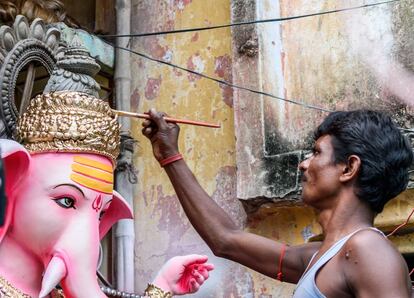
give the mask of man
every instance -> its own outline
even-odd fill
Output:
[[[361,110],[357,111],[331,113],[315,131],[315,143],[312,155],[298,166],[303,173],[303,202],[317,210],[319,222],[323,229],[324,241],[286,247],[282,244],[263,237],[239,230],[228,215],[215,203],[201,187],[178,152],[177,140],[179,131],[178,126],[165,121],[162,114],[150,109],[151,121],[143,122],[143,134],[151,140],[155,158],[164,166],[190,222],[216,255],[242,264],[268,276],[292,283],[298,283],[294,296],[299,298],[316,297],[388,297],[410,297],[411,287],[407,267],[401,255],[382,233],[373,227],[374,217],[383,210],[385,203],[396,196],[406,188],[408,181],[408,168],[414,159],[409,143],[400,133],[390,118],[378,112]]]

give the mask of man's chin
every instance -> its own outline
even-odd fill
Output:
[[[307,205],[311,204],[311,200],[312,201],[310,197],[304,192],[303,192],[301,197],[302,201],[302,204],[303,202],[306,206]]]

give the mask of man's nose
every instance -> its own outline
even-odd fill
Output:
[[[305,171],[306,171],[309,165],[309,162],[310,158],[306,158],[308,159],[303,160],[299,165],[298,167],[300,171],[304,172]]]

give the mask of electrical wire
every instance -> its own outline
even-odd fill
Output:
[[[388,237],[392,236],[393,235],[400,229],[409,223],[410,218],[411,218],[414,213],[414,207],[411,212],[407,218],[405,222],[396,227],[392,232],[386,235]]]
[[[237,85],[221,79],[215,78],[199,72],[168,62],[158,59],[154,58],[142,53],[123,47],[118,46],[114,46],[115,48],[130,52],[134,54],[149,60],[166,65],[196,75],[216,82],[233,88],[242,90],[272,98],[307,108],[316,110],[324,112],[332,112],[332,110],[325,108],[294,100],[292,100],[277,96],[270,93],[256,90],[250,88]]]
[[[203,78],[211,80],[224,85],[228,86],[232,88],[238,89],[265,96],[280,100],[286,102],[297,105],[302,106],[302,107],[329,113],[335,111],[326,108],[317,106],[294,100],[284,98],[268,93],[241,86],[219,79],[206,75],[190,69],[188,69],[178,65],[151,57],[147,55],[130,49],[118,46],[113,46],[115,48],[127,51],[146,59],[185,71],[189,73],[194,74]],[[397,127],[399,130],[407,132],[413,132],[413,129],[409,129],[400,127]]]
[[[221,25],[212,26],[204,27],[199,27],[182,29],[153,32],[140,33],[132,34],[120,34],[96,35],[104,38],[121,37],[140,37],[160,35],[176,34],[181,33],[201,31],[218,29],[232,27],[249,25],[263,23],[267,23],[287,21],[292,20],[311,17],[322,15],[330,14],[349,11],[381,5],[387,4],[395,2],[399,2],[401,0],[389,0],[375,3],[340,9],[331,10],[315,13],[293,16],[260,20],[246,21],[239,22]]]

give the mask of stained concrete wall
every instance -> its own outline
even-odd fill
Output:
[[[167,67],[135,56],[132,61],[133,89],[131,100],[131,109],[142,112],[154,107],[177,117],[221,123],[222,129],[210,129],[181,125],[180,149],[186,161],[208,193],[224,208],[229,212],[241,228],[245,221],[245,214],[235,195],[235,144],[232,102],[232,90],[183,71]],[[150,145],[141,135],[139,122],[135,122],[133,133],[140,143],[135,161],[139,172],[139,182],[135,199],[136,229],[136,290],[143,290],[165,261],[173,256],[193,253],[208,254],[217,268],[207,283],[195,297],[247,297],[252,290],[251,279],[244,269],[230,262],[215,258],[190,225],[164,172],[153,158]],[[229,28],[212,31],[188,33],[155,37],[136,38],[130,41],[133,49],[176,64],[226,80],[231,80],[232,75],[231,60],[231,36]],[[228,23],[230,19],[230,2],[221,0],[203,1],[180,0],[168,1],[132,1],[132,32],[147,32]]]
[[[414,21],[412,16],[413,4],[408,1],[371,10],[366,9],[354,14],[335,14],[280,23],[246,27],[131,39],[131,45],[134,50],[222,79],[291,99],[298,99],[331,109],[348,109],[360,107],[384,107],[393,111],[401,126],[412,127],[411,110],[401,103],[411,99],[403,94],[397,95],[393,90],[402,90],[384,79],[384,68],[400,66],[398,73],[408,80],[414,61],[412,28]],[[203,186],[243,229],[291,244],[301,244],[321,232],[314,211],[299,204],[296,165],[303,156],[300,151],[308,146],[310,132],[325,114],[218,85],[211,81],[134,56],[132,62],[133,76],[132,109],[141,112],[153,107],[175,116],[221,123],[223,128],[215,130],[182,125],[180,148],[187,162]],[[139,121],[134,121],[133,134],[140,143],[135,162],[139,172],[139,182],[136,188],[135,203],[136,243],[135,247],[136,289],[142,291],[166,260],[175,255],[194,253],[208,254],[217,267],[204,287],[195,297],[290,297],[293,285],[277,282],[231,262],[214,257],[186,219],[166,175],[153,158],[149,143],[141,135]],[[146,32],[223,24],[236,21],[302,14],[363,4],[363,1],[219,0],[133,0],[131,32]],[[383,214],[377,218],[376,224],[385,230],[389,230],[403,221],[413,206],[413,191],[408,191],[388,206]],[[410,243],[412,236],[408,234],[393,239],[403,252],[413,252]],[[372,45],[365,40],[383,45],[376,61],[394,62],[386,64],[373,63],[370,49]],[[289,174],[292,179],[283,184],[275,182]]]
[[[413,3],[403,2],[355,10],[298,19],[282,22],[257,25],[258,49],[255,57],[234,53],[234,81],[241,85],[249,85],[261,90],[299,103],[299,105],[237,91],[234,97],[237,142],[238,184],[237,195],[241,198],[263,197],[279,203],[295,200],[295,192],[299,191],[297,165],[300,160],[298,151],[309,148],[313,129],[327,113],[312,109],[301,104],[311,105],[330,110],[370,108],[388,111],[403,128],[414,127],[412,108],[405,106],[414,93],[412,85],[413,42],[412,31],[413,18],[412,13]],[[276,18],[282,16],[295,16],[361,5],[364,1],[257,1],[252,9],[257,19]],[[254,174],[256,183],[244,185],[243,181]],[[280,168],[285,169],[282,176]]]

